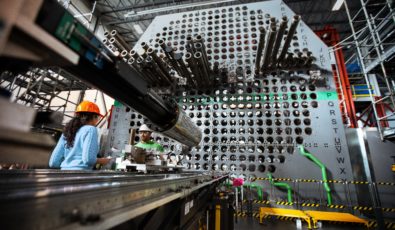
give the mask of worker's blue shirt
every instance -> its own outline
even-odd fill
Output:
[[[99,151],[98,137],[98,133],[96,127],[89,125],[83,125],[77,132],[74,141],[73,147],[69,148],[66,145],[66,141],[63,135],[60,138],[55,148],[52,153],[49,163],[50,168],[59,168],[59,167],[63,170],[88,170],[92,169],[97,159],[97,155]]]

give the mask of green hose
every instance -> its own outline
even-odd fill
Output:
[[[251,189],[255,188],[257,190],[258,198],[258,199],[262,201],[263,199],[263,195],[262,186],[257,185],[252,183],[248,184],[244,184],[243,187],[249,187]]]
[[[262,186],[257,185],[252,183],[248,184],[243,184],[243,187],[248,187],[246,188],[250,187],[248,188],[253,189],[255,188],[257,190],[258,198],[259,200],[263,200],[263,191]],[[224,185],[228,187],[228,188],[232,187],[232,183],[230,181],[226,181],[225,183],[224,181]],[[242,189],[240,188],[242,187],[237,187],[238,190]]]
[[[328,205],[332,205],[332,201],[331,190],[328,183],[326,171],[326,168],[324,164],[314,156],[310,153],[305,150],[303,145],[299,145],[300,153],[301,154],[311,160],[317,165],[321,168],[322,177],[324,189],[326,190],[327,195]]]
[[[268,173],[269,180],[271,184],[277,187],[282,187],[287,189],[287,194],[288,202],[292,203],[293,202],[292,195],[292,190],[291,186],[286,183],[278,182],[274,182],[274,181],[272,177],[271,173]]]

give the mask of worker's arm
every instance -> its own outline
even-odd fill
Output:
[[[92,126],[91,126],[89,127],[88,127],[84,138],[82,152],[82,159],[83,163],[90,167],[94,166],[97,160],[97,155],[99,151],[98,137],[98,133],[96,127]]]
[[[54,150],[53,151],[49,161],[49,167],[52,168],[59,168],[61,164],[64,159],[65,142],[64,137],[62,134]]]
[[[160,158],[162,161],[166,161],[167,159],[167,154],[164,153],[164,149],[163,146],[158,143],[156,143],[156,150],[160,152],[159,154]]]

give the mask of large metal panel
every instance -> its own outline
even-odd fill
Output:
[[[159,52],[164,53],[157,43],[161,38],[179,52],[185,53],[184,47],[188,36],[200,35],[204,38],[208,59],[213,69],[218,64],[220,71],[227,73],[214,76],[222,83],[213,89],[205,89],[183,90],[183,79],[179,80],[179,88],[173,97],[203,132],[203,139],[199,146],[192,149],[183,162],[188,170],[210,170],[230,172],[232,176],[240,176],[247,179],[267,177],[269,171],[275,178],[308,179],[321,179],[321,169],[299,153],[298,145],[303,145],[326,166],[330,180],[352,180],[353,177],[345,135],[338,104],[338,98],[332,76],[328,48],[301,20],[288,52],[295,52],[309,50],[316,59],[312,66],[298,69],[281,68],[254,76],[255,61],[260,27],[268,29],[271,16],[279,20],[285,16],[289,19],[288,28],[295,14],[280,0],[263,2],[187,12],[156,17],[138,42],[147,42]],[[136,115],[132,118],[132,112],[126,112],[126,108],[117,108],[113,115],[110,136],[112,147],[122,148],[127,139],[127,129],[138,127],[137,123],[143,120]],[[299,198],[304,201],[326,203],[321,183],[306,183],[294,184],[290,182]],[[349,204],[345,196],[346,185],[337,183],[331,185],[335,204]],[[271,195],[270,199],[286,200],[286,192],[272,188],[266,180],[257,182]],[[168,138],[156,137],[168,151],[180,153],[181,146]],[[139,50],[140,44],[133,48]]]

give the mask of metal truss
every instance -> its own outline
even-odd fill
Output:
[[[78,102],[74,101],[70,98],[71,91],[78,90],[86,90],[90,88],[80,81],[75,79],[71,74],[60,68],[48,68],[44,69],[40,68],[32,68],[25,72],[17,74],[7,71],[1,73],[0,85],[12,93],[12,100],[17,103],[32,107],[40,111],[54,111],[61,112],[64,116],[71,117],[71,116],[67,114],[66,108],[70,105],[76,106]],[[52,105],[51,103],[55,99],[61,102],[56,105]],[[62,92],[67,92],[66,96],[61,95]]]
[[[378,1],[360,0],[362,6],[355,16],[351,16],[346,0],[345,5],[348,18],[357,52],[356,56],[358,59],[368,90],[369,97],[372,104],[371,108],[380,136],[382,140],[394,136],[394,127],[388,127],[389,121],[393,120],[395,113],[393,112],[395,107],[394,92],[395,81],[387,74],[384,62],[389,60],[394,56],[395,50],[394,36],[395,20],[393,9],[389,1],[385,0]],[[381,71],[381,75],[385,85],[385,91],[380,93],[378,88],[374,89],[371,87],[372,83],[369,75],[378,72],[374,72],[378,67]],[[364,26],[357,31],[354,24],[364,22]],[[375,97],[373,90],[382,95],[382,97]],[[389,107],[388,111],[380,109]],[[389,106],[380,106],[385,103]]]

